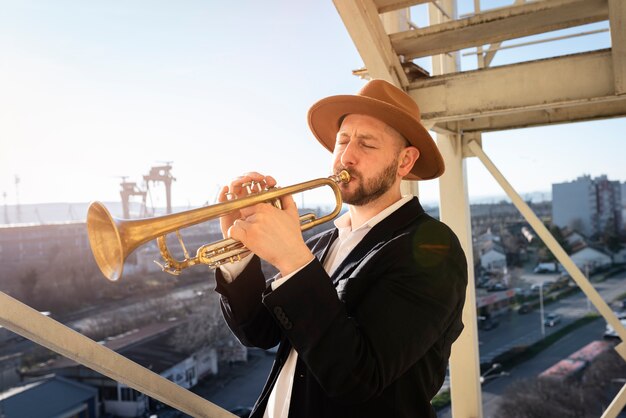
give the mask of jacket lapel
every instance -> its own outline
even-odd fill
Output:
[[[416,218],[424,213],[424,211],[417,197],[414,198],[399,208],[373,227],[335,270],[331,277],[333,284],[336,284],[338,280],[352,272],[361,262],[365,256],[385,243],[394,236],[396,232],[412,222]]]

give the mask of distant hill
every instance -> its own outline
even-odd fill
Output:
[[[20,206],[20,215],[18,219],[17,207],[13,205],[0,206],[0,224],[42,224],[73,221],[85,221],[89,203],[85,202],[77,203],[56,203],[24,204]],[[505,195],[470,197],[470,204],[492,204],[511,200]],[[521,195],[525,201],[539,202],[551,200],[551,192],[534,192]],[[120,202],[103,202],[114,217],[122,218],[122,206]],[[438,201],[426,201],[422,203],[427,211],[438,215]],[[130,202],[131,218],[139,217],[141,206],[138,202]],[[173,211],[178,212],[190,209],[190,207],[174,207]],[[165,208],[156,208],[157,215],[165,215]]]
[[[52,203],[30,204],[20,205],[19,216],[17,206],[13,205],[0,206],[0,225],[13,224],[44,224],[61,222],[76,221],[85,222],[89,203],[83,202],[81,203]],[[114,217],[121,218],[123,213],[121,202],[103,202]],[[130,207],[131,217],[137,218],[140,211],[140,203],[131,202]],[[173,208],[174,213],[189,208]],[[166,210],[157,208],[156,210],[158,214],[163,214]]]

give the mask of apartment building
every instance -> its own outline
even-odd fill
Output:
[[[621,185],[619,181],[611,181],[605,175],[594,178],[588,175],[579,177],[574,181],[552,184],[552,217],[553,223],[560,227],[569,227],[587,236],[599,235],[608,230],[619,231],[623,230]]]

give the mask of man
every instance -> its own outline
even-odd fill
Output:
[[[451,345],[463,329],[461,318],[467,280],[466,260],[456,237],[448,227],[424,213],[416,196],[400,196],[401,179],[431,179],[440,176],[444,169],[442,158],[426,129],[421,124],[418,106],[405,92],[382,80],[372,80],[356,95],[328,97],[314,104],[308,113],[309,124],[315,136],[333,155],[333,171],[347,170],[351,176],[350,182],[339,187],[349,211],[335,221],[336,228],[313,237],[305,244],[301,235],[297,209],[292,198],[283,199],[282,210],[266,204],[259,204],[221,219],[222,233],[243,242],[255,255],[217,271],[216,278],[224,315],[233,332],[247,346],[270,348],[280,343],[272,371],[251,416],[260,417],[432,417],[436,415],[429,402],[443,384]],[[240,194],[243,183],[253,180],[272,186],[276,183],[273,178],[256,173],[247,173],[222,190],[220,201],[226,200],[227,193]],[[259,257],[274,265],[281,272],[268,286],[261,272]]]

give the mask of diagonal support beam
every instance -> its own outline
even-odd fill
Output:
[[[472,153],[479,158],[483,164],[506,193],[523,216],[550,250],[555,257],[562,265],[604,318],[615,330],[622,341],[626,341],[626,329],[609,306],[602,298],[589,281],[567,254],[545,226],[523,199],[514,189],[481,148],[475,141],[468,141],[467,146]],[[623,356],[623,351],[617,352],[626,360]]]
[[[4,293],[0,292],[0,325],[57,353],[86,366],[114,380],[122,383],[194,417],[234,418],[234,415],[193,393],[88,338],[83,335],[44,315]]]
[[[590,23],[607,20],[609,15],[607,4],[607,0],[544,0],[481,13],[464,19],[450,21],[420,29],[390,35],[390,39],[394,49],[408,60],[474,47]]]
[[[382,23],[376,6],[373,0],[334,0],[334,4],[346,27],[367,69],[369,75],[373,78],[383,79],[404,89],[408,88],[409,82],[397,54],[393,49],[391,43]]]

